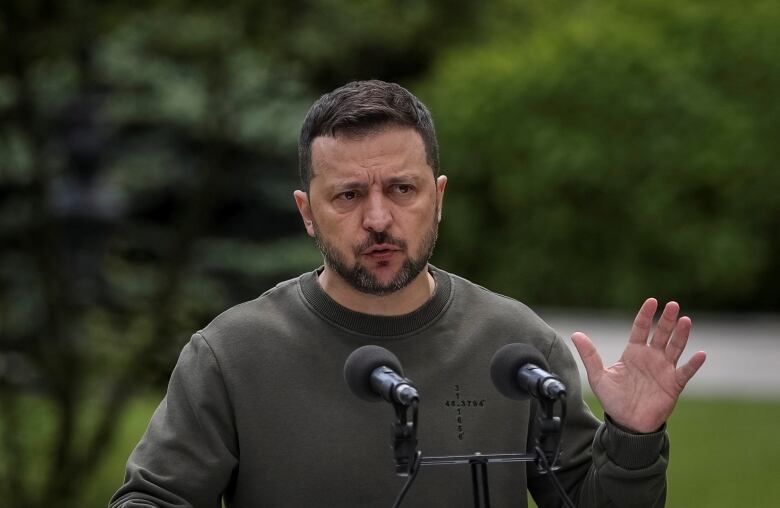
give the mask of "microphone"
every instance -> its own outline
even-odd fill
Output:
[[[544,356],[535,348],[526,344],[515,343],[505,345],[496,352],[491,361],[490,372],[491,378],[498,391],[508,398],[519,400],[524,400],[531,396],[538,399],[555,400],[566,396],[566,388],[559,378],[547,371],[548,367]]]
[[[357,349],[350,354],[345,363],[344,370],[344,378],[351,391],[358,397],[367,401],[376,402],[383,398],[389,402],[410,406],[414,400],[419,400],[419,395],[411,381],[403,377],[403,371],[397,357],[385,348],[373,345],[367,345]]]

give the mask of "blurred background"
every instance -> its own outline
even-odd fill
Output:
[[[532,305],[564,335],[582,327],[616,360],[634,311],[646,296],[677,300],[694,319],[695,348],[710,350],[710,359],[671,419],[670,507],[777,506],[780,445],[773,423],[780,419],[780,142],[780,3],[773,1],[684,0],[564,1],[352,0],[98,1],[4,0],[0,1],[0,499],[8,507],[103,507],[122,480],[124,463],[158,403],[181,347],[216,314],[322,262],[295,210],[297,132],[309,105],[322,94],[352,79],[382,78],[404,84],[431,107],[440,137],[443,171],[450,179],[435,264]]]

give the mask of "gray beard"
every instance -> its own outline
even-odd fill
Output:
[[[357,261],[352,266],[348,266],[340,252],[323,240],[315,223],[313,223],[315,234],[315,244],[324,257],[326,265],[354,288],[363,293],[378,296],[383,296],[391,294],[408,286],[426,267],[433,252],[438,232],[438,222],[434,214],[434,223],[423,239],[420,254],[417,258],[408,258],[403,264],[391,281],[386,284],[381,284],[376,277]],[[394,245],[405,251],[407,246],[405,241],[395,239],[386,233],[376,233],[372,232],[368,239],[354,250],[357,258],[360,253],[376,244],[387,243]]]

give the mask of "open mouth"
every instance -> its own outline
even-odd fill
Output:
[[[364,250],[363,254],[368,255],[383,253],[391,252],[395,252],[401,250],[397,246],[390,244],[379,244],[371,247],[365,250]]]
[[[397,252],[401,250],[399,247],[391,244],[379,244],[371,247],[363,251],[363,255],[366,256],[377,259],[381,259],[390,257]]]

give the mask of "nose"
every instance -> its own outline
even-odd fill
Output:
[[[376,232],[384,232],[389,228],[393,221],[390,206],[386,201],[386,197],[379,193],[371,193],[365,201],[363,215],[363,225],[364,229]]]

